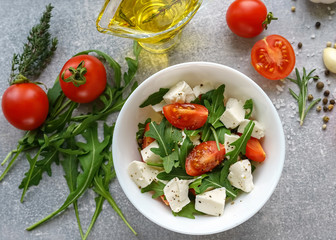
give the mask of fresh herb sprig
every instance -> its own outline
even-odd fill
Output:
[[[314,69],[307,74],[305,68],[303,68],[303,74],[301,78],[298,68],[295,69],[296,75],[296,79],[288,78],[291,82],[295,83],[299,88],[299,93],[297,94],[291,89],[289,89],[290,93],[293,97],[298,103],[299,111],[300,122],[300,126],[303,125],[304,120],[309,110],[321,100],[320,98],[313,100],[307,107],[308,93],[308,84],[309,80],[314,78],[316,77],[312,75],[315,70],[316,69]]]
[[[23,50],[23,54],[15,54],[13,55],[11,71],[9,81],[10,84],[20,81],[38,77],[43,70],[47,65],[56,50],[58,41],[57,38],[51,38],[49,31],[50,26],[51,12],[53,8],[51,4],[46,6],[46,10],[43,14],[40,20],[39,24],[35,25],[31,30],[27,39],[27,43],[24,44]]]

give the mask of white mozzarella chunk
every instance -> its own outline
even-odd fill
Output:
[[[233,151],[235,148],[235,146],[231,146],[230,144],[234,142],[240,138],[240,136],[235,134],[230,134],[232,135],[225,134],[224,137],[224,145],[226,153]]]
[[[189,184],[194,180],[181,180],[176,177],[175,177],[167,183],[163,190],[166,198],[173,212],[177,212],[181,211],[183,207],[187,205],[190,201],[189,197],[188,196],[189,188]]]
[[[223,186],[223,188],[219,188],[200,194],[196,195],[195,204],[195,209],[206,214],[216,216],[220,216],[223,214],[224,210],[226,194],[226,190]]]
[[[163,97],[164,101],[168,104],[176,103],[188,103],[192,101],[196,98],[194,93],[192,89],[185,81],[181,81],[171,88],[170,89]]]
[[[209,92],[209,91],[214,89],[214,88],[211,83],[207,82],[200,84],[194,87],[193,90],[194,93],[196,98],[200,95]]]
[[[200,135],[198,134],[194,136],[190,136],[189,138],[191,142],[192,142],[194,146],[199,145],[201,143],[200,140]],[[183,140],[181,144],[179,145],[182,145],[186,137],[186,133],[185,135],[184,131],[182,131],[182,138]]]
[[[264,128],[258,121],[254,120],[252,121],[256,124],[255,125],[252,132],[251,136],[255,138],[259,139],[263,137],[264,137],[265,133],[264,132]],[[243,133],[246,126],[249,122],[251,120],[246,119],[241,122],[239,127],[238,130],[239,133]]]
[[[253,190],[254,186],[253,181],[253,177],[251,171],[251,163],[246,159],[244,160],[238,161],[230,166],[229,170],[230,170],[228,177],[228,179],[233,186],[242,190],[245,192],[249,192]]]
[[[157,163],[162,163],[160,156],[154,153],[149,149],[154,148],[159,148],[159,146],[156,140],[149,144],[148,146],[141,150],[141,155],[144,162]]]
[[[225,127],[232,129],[236,128],[244,119],[245,115],[244,103],[233,98],[230,98],[227,103],[226,105],[226,109],[223,114],[220,118],[221,122],[225,125]]]
[[[156,168],[149,166],[145,163],[140,161],[132,161],[128,167],[128,174],[129,174],[131,178],[139,188],[143,188],[149,185],[154,180],[156,180],[156,177],[159,172],[160,171]]]
[[[166,105],[165,101],[161,101],[160,103],[153,105],[151,105],[152,109],[156,112],[162,112],[163,111],[163,107]]]

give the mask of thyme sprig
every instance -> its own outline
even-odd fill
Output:
[[[23,50],[23,54],[14,54],[12,60],[12,64],[11,71],[9,79],[9,83],[13,84],[17,82],[22,82],[22,77],[19,76],[24,76],[26,79],[37,78],[50,61],[51,58],[56,50],[58,41],[57,38],[51,38],[49,31],[50,26],[51,12],[54,7],[50,4],[46,6],[46,9],[41,18],[39,24],[35,25],[31,30],[27,38],[27,43],[24,44]]]
[[[289,89],[290,93],[293,97],[293,98],[297,100],[299,109],[300,123],[300,125],[303,125],[304,120],[309,110],[321,100],[320,98],[314,100],[306,107],[307,106],[308,94],[308,83],[310,79],[313,79],[317,77],[311,75],[316,70],[314,69],[307,74],[309,75],[306,74],[306,70],[307,69],[303,68],[303,74],[301,78],[298,68],[295,69],[296,73],[296,79],[288,78],[290,81],[298,85],[299,89],[299,93],[297,94],[291,89]]]

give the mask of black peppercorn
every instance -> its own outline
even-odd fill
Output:
[[[323,109],[324,112],[327,112],[328,111],[328,107],[326,106],[324,106]]]
[[[324,72],[327,77],[330,73],[331,72],[327,69],[326,68],[325,72]]]
[[[323,98],[322,103],[323,101],[324,106],[325,105],[328,103],[328,99],[327,98]]]
[[[298,44],[298,48],[301,49],[303,44],[300,42]]]
[[[320,22],[316,22],[315,25],[316,28],[318,28],[322,25],[321,24]]]
[[[316,74],[313,78],[314,82],[315,81],[319,80],[319,76],[317,75]]]
[[[322,82],[317,82],[316,86],[318,90],[319,88],[319,90],[323,89],[324,85],[324,83]]]
[[[331,99],[330,102],[330,104],[334,105],[335,104],[335,100],[333,99]]]
[[[325,97],[329,96],[330,92],[331,91],[328,90],[324,91],[324,96],[327,96]]]

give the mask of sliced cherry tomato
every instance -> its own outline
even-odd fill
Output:
[[[2,110],[6,119],[11,124],[15,127],[22,130],[32,130],[37,128],[42,125],[46,118],[48,114],[49,106],[48,98],[45,92],[37,85],[33,83],[19,83],[10,86],[4,93],[2,99]]]
[[[87,55],[80,55],[72,58],[67,61],[63,67],[60,73],[59,79],[62,90],[66,96],[70,99],[75,102],[82,103],[87,103],[92,101],[99,97],[105,89],[106,85],[106,71],[104,66],[101,61],[97,58],[93,56]]]
[[[241,37],[249,38],[254,37],[260,34],[264,30],[265,26],[264,21],[267,20],[270,22],[270,20],[275,20],[275,18],[267,18],[267,9],[265,5],[262,1],[258,0],[235,0],[229,7],[226,13],[226,19],[228,26],[232,32],[236,34]]]
[[[218,150],[217,145],[215,141],[206,141],[208,142],[203,142],[195,147],[189,154],[186,159],[186,163],[185,166],[187,174],[193,176],[198,176],[210,171],[220,164],[224,160],[225,156],[225,150],[224,145],[220,144],[220,150]]]
[[[142,145],[142,149],[143,149],[149,145],[153,142],[155,141],[155,139],[151,137],[148,137],[144,135]],[[149,124],[148,122],[145,127],[145,132],[144,132],[145,134],[148,130],[149,131],[150,122]]]
[[[261,145],[259,140],[255,138],[251,137],[247,142],[246,149],[246,154],[245,154],[248,159],[258,162],[262,162],[265,160],[266,156],[266,155]]]
[[[207,120],[208,115],[208,111],[207,108],[202,105],[189,103],[175,103],[173,104],[166,105],[163,107],[163,111],[164,115],[169,122],[174,126],[180,129],[194,130],[199,128],[203,126]]]
[[[295,65],[295,54],[292,46],[287,39],[279,35],[270,35],[256,42],[252,49],[251,54],[251,62],[256,71],[263,76],[268,79],[273,80],[277,80],[282,79],[288,76],[292,71]]]
[[[169,206],[169,202],[166,200],[165,195],[161,195],[160,197],[163,202],[168,206]]]

